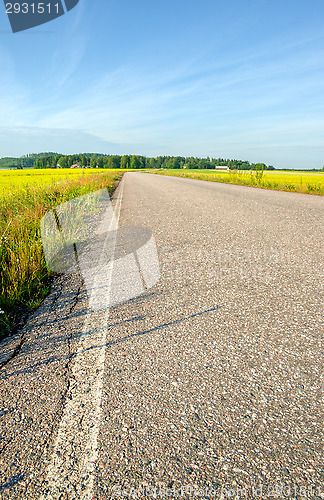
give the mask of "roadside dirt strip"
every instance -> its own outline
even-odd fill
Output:
[[[154,235],[158,251],[161,277],[155,286],[138,297],[104,311],[89,311],[87,293],[80,274],[58,276],[52,288],[52,292],[17,337],[0,344],[0,360],[5,361],[0,371],[0,499],[66,499],[103,500],[116,498],[256,498],[324,499],[323,432],[323,198],[318,197],[141,173],[127,173],[113,197],[120,226],[148,227]]]

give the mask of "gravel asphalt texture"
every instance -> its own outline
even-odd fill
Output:
[[[157,245],[161,275],[159,282],[142,296],[112,308],[109,315],[104,376],[93,499],[128,498],[273,498],[324,499],[323,430],[323,198],[313,196],[140,173],[128,173],[124,175],[120,225],[144,226],[152,230]],[[50,294],[19,335],[0,344],[0,360],[5,362],[0,371],[0,499],[35,499],[46,494],[47,469],[53,454],[53,445],[67,400],[71,397],[74,356],[88,309],[87,294],[79,275],[57,277]],[[82,498],[82,484],[48,497],[56,500]],[[66,470],[66,477],[78,482],[73,471]]]

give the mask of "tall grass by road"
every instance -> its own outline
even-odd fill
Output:
[[[40,220],[51,208],[71,199],[93,191],[106,188],[112,193],[114,181],[123,175],[124,170],[106,170],[99,172],[95,170],[77,171],[47,170],[29,171],[27,176],[22,172],[12,171],[6,175],[0,174],[0,323],[0,337],[8,333],[22,316],[37,307],[42,301],[48,292],[47,279],[50,273],[47,268],[43,252],[40,233]]]
[[[268,189],[280,190],[307,194],[320,195],[324,195],[324,173],[296,172],[291,173],[289,172],[282,173],[277,171],[272,172],[252,171],[240,171],[234,170],[226,171],[204,170],[166,170],[155,171],[154,173],[162,175],[169,175],[216,182],[226,183],[256,187]]]

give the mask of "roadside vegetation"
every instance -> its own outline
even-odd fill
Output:
[[[31,311],[40,305],[49,290],[49,281],[50,273],[47,268],[42,248],[40,233],[40,220],[51,208],[71,199],[93,191],[105,188],[112,192],[115,181],[123,175],[124,169],[103,171],[93,170],[50,170],[19,170],[1,172],[0,181],[0,327],[0,337],[4,336],[14,329],[18,322]]]
[[[324,195],[324,173],[294,172],[264,171],[261,167],[260,169],[247,171],[233,170],[226,171],[224,170],[206,170],[164,169],[153,173],[163,175],[168,175],[217,182],[226,183],[256,187],[268,189],[287,191],[307,194],[320,195]]]

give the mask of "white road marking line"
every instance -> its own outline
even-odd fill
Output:
[[[72,369],[71,398],[66,403],[58,431],[51,460],[47,470],[47,476],[43,494],[40,499],[48,499],[57,500],[64,493],[70,499],[92,500],[95,477],[95,468],[98,457],[98,437],[102,414],[101,407],[108,323],[109,309],[99,312],[88,311],[82,333],[80,338],[74,365]],[[111,227],[119,222],[124,185],[124,178],[120,185],[120,189],[115,208],[115,217],[111,222]]]

